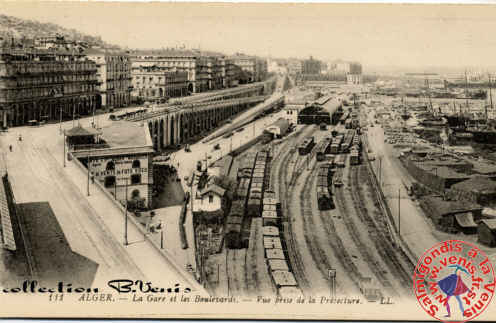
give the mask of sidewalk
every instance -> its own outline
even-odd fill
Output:
[[[409,179],[398,169],[396,163],[391,159],[395,158],[385,146],[383,133],[380,127],[369,128],[367,133],[369,142],[373,148],[376,155],[376,159],[372,164],[377,177],[380,160],[379,156],[382,156],[381,174],[382,182],[382,189],[394,219],[395,227],[398,228],[398,221],[401,221],[401,235],[415,255],[419,257],[427,250],[440,241],[435,236],[433,233],[434,228],[428,223],[422,211],[416,203],[410,199],[405,190],[405,183],[409,183]],[[398,189],[400,189],[400,202],[398,205]],[[397,218],[399,213],[402,219]]]
[[[157,286],[169,287],[179,283],[182,287],[187,286],[204,294],[204,291],[191,276],[170,258],[166,259],[143,235],[133,223],[129,220],[128,231],[129,246],[123,246],[124,228],[124,215],[107,196],[102,193],[94,184],[90,185],[90,196],[86,196],[87,174],[77,167],[74,162],[66,162],[67,167],[63,168],[63,136],[59,134],[58,125],[49,125],[38,128],[16,128],[1,139],[4,145],[16,142],[17,134],[22,133],[24,142],[14,146],[14,151],[9,157],[9,176],[13,182],[14,193],[19,202],[36,201],[49,201],[72,247],[81,254],[86,255],[98,262],[103,270],[100,281],[109,278],[147,279]],[[82,125],[89,120],[82,120]],[[65,128],[72,126],[66,123]]]

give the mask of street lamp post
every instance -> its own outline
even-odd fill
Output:
[[[63,135],[64,135],[63,141],[64,141],[63,159],[63,166],[66,167],[66,139],[65,130]]]
[[[400,193],[401,191],[401,187],[399,187],[398,190],[398,233],[400,237],[401,235],[401,204],[400,206],[401,201],[401,197]]]
[[[126,247],[129,243],[128,242],[128,180],[126,177],[125,181],[126,180],[125,199],[125,220],[124,237],[124,244]]]
[[[59,131],[62,135],[62,107],[60,104],[60,119],[59,123],[60,129],[59,127]]]
[[[90,196],[90,156],[88,151],[87,162],[87,196]]]
[[[335,284],[336,276],[336,270],[334,269],[329,269],[328,272],[328,276],[330,283],[330,295],[331,297],[335,297],[336,295],[336,288]]]

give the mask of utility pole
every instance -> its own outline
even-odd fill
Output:
[[[336,270],[334,269],[329,269],[328,272],[328,276],[330,284],[329,286],[330,288],[330,296],[331,298],[336,296],[336,288],[335,284],[336,276]]]
[[[401,201],[401,197],[400,193],[401,191],[401,187],[399,187],[398,190],[398,233],[401,237],[401,204],[400,206]]]
[[[379,186],[382,187],[382,180],[381,176],[382,170],[382,156],[383,155],[379,156],[379,169],[378,173],[379,181]]]
[[[95,124],[95,111],[96,109],[94,105],[93,108],[93,120],[92,121],[94,129],[96,127]]]
[[[124,240],[124,245],[127,246],[128,244],[128,196],[127,198],[128,192],[128,180],[126,177],[126,181],[125,200],[125,221]]]
[[[64,143],[63,158],[63,166],[66,167],[66,139],[65,130],[64,133]]]
[[[87,161],[87,195],[90,196],[90,156],[88,152]]]
[[[60,104],[60,120],[59,124],[60,128],[59,127],[59,131],[62,135],[62,107]]]
[[[165,248],[164,247],[164,243],[163,228],[161,231],[161,249]]]

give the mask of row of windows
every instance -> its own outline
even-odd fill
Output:
[[[192,61],[158,61],[153,63],[159,66],[163,66],[174,67],[174,66],[179,67],[177,66],[186,67],[194,67],[195,65],[196,64]],[[149,59],[154,60],[157,58],[151,57],[145,57],[141,56],[140,59]]]
[[[96,69],[96,65],[90,61],[81,62],[49,63],[39,64],[41,63],[25,63],[21,64],[17,63],[11,63],[7,65],[7,73],[39,73],[43,72],[48,73],[53,72],[76,71],[83,71]]]
[[[111,188],[119,184],[120,183],[116,183],[116,177],[112,175],[110,176],[106,176],[104,179],[104,187],[109,188]],[[141,174],[132,174],[130,178],[131,180],[130,185],[136,185],[141,184]]]
[[[65,84],[64,87],[64,93],[67,94],[77,93],[84,92],[90,92],[95,91],[95,85],[93,84],[86,84],[82,83],[84,84]]]

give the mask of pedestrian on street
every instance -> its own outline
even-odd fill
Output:
[[[91,178],[92,184],[94,184],[94,175],[92,175]]]
[[[12,151],[12,145],[9,145],[9,149],[11,153]]]

